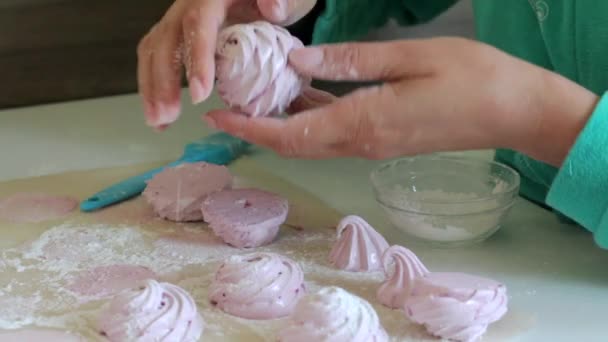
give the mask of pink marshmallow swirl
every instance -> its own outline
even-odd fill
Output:
[[[360,217],[354,215],[350,215],[342,219],[337,228],[337,240],[332,249],[329,256],[330,262],[338,268],[348,271],[374,271],[382,269],[381,258],[384,252],[389,246],[385,239],[376,230]]]
[[[449,273],[429,272],[412,252],[400,246],[393,246],[386,251],[383,259],[385,268],[388,268],[390,257],[395,261],[395,272],[381,287],[378,294],[379,299],[384,303],[389,298],[393,299],[392,306],[403,308],[407,317],[414,322],[423,325],[429,333],[440,338],[458,341],[476,341],[486,332],[488,325],[501,319],[507,311],[507,295],[505,286],[493,280],[462,273]],[[392,292],[392,296],[382,293],[383,289],[388,292]],[[400,285],[402,292],[398,292]]]
[[[289,105],[301,92],[304,86],[309,84],[310,80],[300,77],[288,64],[288,55],[291,50],[304,45],[283,28],[261,21],[246,24],[240,24],[228,27],[222,30],[219,35],[216,52],[216,72],[218,93],[227,105],[234,109],[254,117],[282,114]]]
[[[253,253],[245,255],[235,255],[228,258],[218,269],[209,290],[209,299],[211,303],[225,312],[235,316],[251,319],[272,319],[290,315],[299,299],[303,296],[305,289],[302,270],[296,262],[277,254],[271,253]]]
[[[116,296],[100,315],[98,322],[98,329],[111,341],[148,341],[193,342],[198,341],[203,331],[204,321],[198,313],[195,302],[184,289],[168,283],[159,283],[154,280],[147,280],[143,286],[125,291]]]
[[[278,341],[283,342],[383,342],[388,341],[388,337],[373,307],[366,301],[338,287],[326,287],[315,293],[302,298],[296,307],[286,326],[279,332]]]
[[[388,307],[394,309],[402,309],[411,293],[415,278],[426,276],[430,272],[412,251],[403,247],[395,245],[387,249],[382,256],[382,261],[385,272],[386,280],[382,283],[377,292],[377,298],[379,302]],[[392,274],[390,269],[393,262],[394,264]]]
[[[429,333],[442,338],[457,341],[477,341],[486,332],[488,325],[501,319],[507,311],[507,295],[505,286],[492,280],[461,273],[431,273],[425,277],[418,278],[413,291],[405,306],[406,315],[413,321],[419,324],[423,324]]]

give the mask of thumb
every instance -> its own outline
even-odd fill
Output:
[[[440,47],[431,40],[401,40],[401,41],[370,43],[352,43],[332,44],[296,49],[290,53],[289,62],[300,74],[321,80],[338,81],[389,81],[406,77],[413,77],[426,75],[433,72],[437,63],[437,58],[441,58]]]
[[[298,21],[312,10],[315,5],[317,0],[257,0],[258,7],[263,17],[272,22],[284,26],[290,25]]]

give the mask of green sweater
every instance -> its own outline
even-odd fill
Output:
[[[473,0],[477,34],[478,39],[513,55],[560,74],[602,96],[608,88],[608,24],[605,19],[608,8],[608,0]],[[495,156],[498,160],[517,169],[522,177],[521,195],[535,202],[548,206],[578,223],[593,233],[598,246],[608,249],[608,96],[604,95],[590,119],[560,169],[555,168],[516,152],[507,150],[498,150]],[[456,0],[327,0],[325,12],[317,19],[313,36],[314,44],[354,40],[392,19],[403,25],[412,25],[428,21],[454,4]]]

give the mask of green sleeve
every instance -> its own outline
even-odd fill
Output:
[[[520,173],[521,177],[520,195],[525,198],[539,205],[546,207],[546,196],[559,169],[531,158],[523,154],[509,150],[498,150],[496,153],[496,160],[512,167]]]
[[[587,229],[593,232],[595,241],[600,247],[608,249],[608,93],[605,93],[565,160],[553,182],[547,197],[547,203],[552,207],[568,216]]]
[[[458,0],[326,0],[326,8],[315,24],[312,43],[317,44],[356,40],[360,38],[371,30],[383,26],[389,19],[393,19],[402,25],[411,25],[425,22],[433,18],[454,4]]]
[[[520,195],[542,206],[548,207],[554,210],[560,218],[570,222],[574,221],[593,233],[595,241],[600,247],[608,249],[608,92],[601,100],[565,160],[560,169],[555,168],[524,155],[510,150],[497,150],[496,159],[516,169],[521,174],[521,184]]]

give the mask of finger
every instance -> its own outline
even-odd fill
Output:
[[[224,27],[240,23],[250,22],[265,19],[261,13],[258,5],[257,0],[233,0],[234,5],[228,7],[227,15],[226,20],[223,25]]]
[[[319,158],[360,155],[365,156],[371,155],[375,133],[372,118],[372,109],[382,112],[383,95],[378,93],[378,86],[373,89],[357,91],[343,98],[338,99],[325,106],[299,113],[284,120],[273,118],[251,118],[243,115],[221,110],[208,113],[205,119],[211,126],[242,138],[253,143],[271,148],[280,154],[288,157]]]
[[[306,114],[301,114],[285,120],[276,118],[260,117],[248,117],[243,114],[222,110],[208,112],[204,119],[209,125],[257,145],[269,148],[283,156],[315,159],[335,157],[340,156],[340,151],[331,148],[330,144],[324,144],[319,137],[324,135],[321,130],[328,130],[333,126],[315,127],[321,120],[311,118]],[[328,131],[327,136],[331,136]],[[303,138],[306,142],[302,143]]]
[[[157,58],[159,53],[163,57],[163,52],[166,48],[162,47],[166,38],[165,31],[159,30],[159,26],[170,27],[178,12],[181,2],[178,1],[172,5],[158,24],[154,25],[138,45],[138,87],[144,103],[144,110],[146,117],[146,121],[149,126],[155,127],[166,126],[165,122],[170,121],[166,117],[176,117],[179,113],[179,102],[168,107],[161,102],[160,99],[170,104],[173,101],[167,101],[171,93],[161,89],[156,90],[155,79],[163,76],[155,76],[156,72],[164,73],[164,69],[171,65],[175,61],[165,62],[166,57]],[[179,86],[176,86],[174,92],[179,92]],[[155,67],[155,62],[158,67]]]
[[[139,43],[137,49],[137,57],[138,59],[137,70],[138,90],[143,104],[146,121],[148,125],[153,126],[153,124],[157,119],[152,100],[153,96],[153,84],[151,78],[151,67],[152,51],[149,46],[150,34],[147,34]]]
[[[438,53],[439,48],[430,40],[403,40],[403,41],[368,43],[349,43],[324,45],[293,50],[290,54],[289,59],[290,63],[300,74],[323,80],[347,81],[387,81],[404,77],[412,77],[426,75],[434,72],[437,59],[443,57]]]
[[[336,98],[335,96],[327,92],[312,88],[313,87],[309,87],[303,91],[302,94],[291,103],[287,110],[287,113],[291,114],[315,108],[328,104],[334,101]]]
[[[303,92],[303,96],[305,96],[311,100],[315,102],[326,104],[333,102],[337,97],[330,93],[325,91],[310,87],[307,87]]]
[[[313,9],[316,3],[316,0],[256,0],[260,11],[264,18],[276,24],[287,26],[292,24],[298,21]]]
[[[184,61],[187,72],[191,97],[194,104],[204,101],[209,95],[212,89],[215,76],[214,56],[218,31],[225,18],[227,9],[227,5],[225,1],[198,1],[196,5],[189,6],[184,14],[183,25],[183,33],[185,50]]]
[[[181,61],[178,57],[179,51],[179,42],[181,31],[179,26],[172,25],[165,23],[159,25],[158,32],[155,38],[158,41],[152,54],[152,61],[151,68],[152,74],[153,92],[154,96],[152,100],[156,112],[155,119],[149,123],[155,127],[171,124],[178,118],[180,111],[180,101]]]

